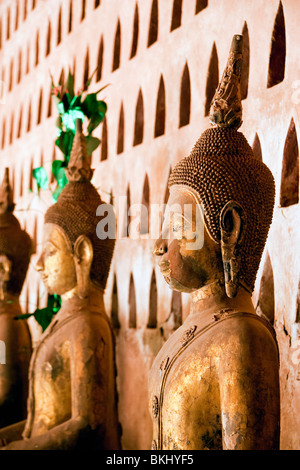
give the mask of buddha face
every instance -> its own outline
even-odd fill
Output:
[[[74,258],[68,241],[62,229],[54,224],[45,224],[44,227],[42,247],[42,252],[36,266],[37,271],[39,271],[46,288],[50,294],[62,295],[72,290],[77,284],[76,272]]]
[[[205,226],[201,208],[194,194],[186,188],[173,185],[170,190],[170,197],[167,205],[165,217],[160,238],[156,241],[154,253],[159,257],[159,267],[166,281],[172,289],[183,292],[192,292],[217,279],[221,278],[223,269],[220,248],[210,237]]]

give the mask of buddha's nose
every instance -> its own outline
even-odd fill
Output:
[[[44,268],[43,254],[41,254],[36,263],[35,268],[37,272],[42,272]]]
[[[166,240],[161,237],[155,242],[154,247],[153,255],[154,254],[157,256],[161,256],[168,252],[167,240]]]

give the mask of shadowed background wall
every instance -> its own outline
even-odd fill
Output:
[[[93,153],[94,183],[103,199],[114,204],[122,237],[117,243],[105,296],[106,308],[115,328],[116,339],[119,403],[119,416],[123,431],[123,449],[150,449],[152,433],[147,391],[148,372],[153,360],[166,338],[185,318],[189,310],[188,295],[172,294],[156,267],[152,252],[153,242],[149,233],[155,223],[151,209],[149,220],[141,220],[141,238],[131,240],[125,227],[126,209],[130,204],[163,204],[168,198],[167,181],[171,168],[189,152],[200,135],[209,125],[207,114],[211,100],[226,62],[233,33],[243,33],[245,48],[242,87],[244,125],[240,129],[253,147],[256,156],[270,167],[276,182],[276,202],[273,222],[257,279],[253,300],[258,312],[266,315],[275,326],[280,348],[281,402],[281,449],[300,449],[300,351],[299,270],[299,162],[298,136],[300,131],[300,78],[299,41],[300,6],[297,0],[127,0],[2,0],[0,6],[0,72],[1,88],[0,121],[0,153],[1,175],[9,167],[17,205],[15,214],[33,238],[38,253],[42,234],[43,214],[52,201],[50,191],[42,192],[38,197],[36,184],[32,178],[32,169],[44,165],[50,177],[52,160],[59,157],[59,150],[55,147],[57,111],[51,97],[51,72],[56,83],[66,80],[69,68],[75,73],[75,89],[81,88],[86,78],[97,68],[90,90],[96,91],[103,86],[110,84],[100,95],[108,104],[107,117],[95,134],[102,139],[102,146]],[[33,257],[21,298],[24,312],[31,312],[47,303],[47,295],[34,268],[36,253]],[[38,340],[41,332],[35,320],[29,319],[34,342]]]

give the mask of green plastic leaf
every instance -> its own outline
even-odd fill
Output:
[[[97,113],[92,115],[88,126],[87,128],[88,134],[91,134],[100,124],[103,120],[104,118],[104,114],[100,113]]]
[[[52,164],[52,173],[54,176],[56,180],[57,178],[57,176],[58,172],[64,164],[65,163],[61,160],[54,160]]]
[[[64,103],[61,101],[60,100],[57,104],[57,107],[59,115],[63,115],[65,112]]]
[[[64,107],[65,112],[68,112],[70,105],[71,102],[70,95],[67,93],[66,92],[63,96],[62,100]]]
[[[62,168],[58,171],[57,176],[57,182],[60,188],[62,189],[68,184],[68,180],[65,172],[65,168]]]
[[[61,307],[61,300],[60,296],[54,294],[48,296],[47,307],[43,309],[38,309],[32,314],[25,314],[15,317],[16,320],[26,320],[29,318],[34,317],[39,324],[42,328],[43,332],[44,332],[51,322],[53,318],[53,316],[57,314]]]
[[[98,108],[97,106],[98,113],[101,113],[105,115],[107,111],[107,104],[103,101],[101,100],[97,102],[98,104]]]
[[[65,162],[60,160],[55,160],[52,164],[52,172],[57,182],[59,187],[62,189],[68,184],[68,180],[65,171]]]
[[[60,137],[59,135],[55,142],[57,144],[56,145],[62,152],[64,154],[66,163],[70,160],[69,159],[73,143],[74,137],[74,135],[72,131],[67,131],[69,132],[61,132]]]
[[[77,107],[81,108],[81,96],[74,96],[74,97],[71,102],[70,105],[71,108],[75,108]]]
[[[92,136],[86,136],[86,146],[88,155],[90,156],[95,149],[99,146],[101,142],[100,139],[97,138]]]
[[[44,190],[47,189],[49,181],[48,178],[46,171],[43,167],[39,167],[39,168],[34,169],[32,173],[34,179],[37,181],[38,189],[40,188]]]
[[[61,193],[63,188],[61,188],[58,184],[57,187],[53,193],[52,194],[52,199],[54,203],[56,203],[60,194]]]
[[[65,87],[71,99],[71,101],[74,97],[75,92],[74,91],[74,77],[71,73],[70,70],[68,76],[65,86]]]
[[[72,131],[75,135],[76,131],[76,123],[77,119],[81,119],[83,121],[85,116],[84,115],[84,114],[80,108],[76,108],[74,109],[70,108],[69,111],[63,114],[62,119],[64,125],[66,129]]]
[[[15,320],[26,320],[33,316],[33,314],[24,314],[14,317]]]
[[[89,118],[94,114],[98,112],[98,104],[97,95],[94,93],[90,93],[92,94],[87,95],[85,99],[82,104],[82,109],[85,115]]]

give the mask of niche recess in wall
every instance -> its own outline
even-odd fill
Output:
[[[124,149],[124,131],[125,121],[123,104],[122,102],[121,104],[119,116],[118,134],[117,147],[117,154],[119,154],[123,153]]]
[[[27,52],[26,67],[26,74],[28,74],[30,69],[30,48],[29,43],[27,47]]]
[[[299,152],[296,129],[294,121],[292,117],[287,135],[284,148],[281,178],[280,197],[280,207],[286,207],[299,203]]]
[[[10,69],[9,88],[8,88],[10,92],[12,90],[13,84],[13,60],[11,60]]]
[[[152,274],[150,287],[149,304],[149,315],[148,319],[147,328],[156,328],[157,326],[157,289],[155,271],[153,270]]]
[[[104,44],[103,37],[102,35],[100,42],[98,51],[97,66],[96,80],[97,82],[101,80],[102,76],[103,60],[104,48]]]
[[[16,9],[15,24],[15,32],[18,28],[19,18],[19,0],[17,0],[16,5]]]
[[[6,128],[6,122],[4,118],[2,126],[2,142],[1,146],[3,150],[5,146]]]
[[[121,50],[121,28],[120,21],[118,18],[118,21],[115,36],[114,45],[113,62],[112,67],[112,71],[113,71],[117,70],[120,66]]]
[[[119,307],[118,294],[117,283],[116,274],[114,274],[114,278],[112,294],[111,307],[111,320],[112,326],[115,330],[120,328],[119,315]]]
[[[35,66],[37,66],[39,62],[39,32],[37,32],[36,38],[36,42],[35,59]]]
[[[38,111],[37,120],[37,124],[38,126],[41,122],[42,116],[42,112],[43,96],[43,91],[41,88],[40,92],[39,101]]]
[[[174,290],[172,291],[171,310],[171,314],[173,315],[174,325],[174,330],[178,328],[178,327],[182,325],[182,297],[180,292]]]
[[[134,16],[133,29],[132,44],[131,48],[130,59],[131,59],[136,55],[137,51],[138,42],[139,32],[139,19],[138,4],[136,3]]]
[[[30,191],[34,190],[33,189],[33,159],[31,159],[29,173],[29,184],[28,186]]]
[[[18,125],[17,138],[20,138],[21,137],[22,127],[22,120],[23,110],[22,105],[20,109],[19,120]]]
[[[20,49],[19,53],[18,68],[17,83],[20,83],[21,79],[22,69],[22,52]]]
[[[61,43],[62,39],[62,10],[60,7],[58,19],[57,34],[57,45],[59,45]]]
[[[208,6],[208,0],[196,0],[196,5],[195,14],[197,14]]]
[[[218,58],[217,51],[215,43],[213,45],[209,63],[206,86],[206,91],[205,112],[205,116],[209,115],[211,104],[213,98],[217,87],[219,83],[219,73]]]
[[[158,91],[156,105],[155,127],[154,132],[154,136],[155,138],[160,136],[164,134],[165,132],[165,120],[166,116],[165,101],[165,87],[163,78],[161,75]]]
[[[172,31],[180,27],[181,26],[182,8],[182,0],[173,0],[173,3],[172,18],[170,31]]]
[[[82,0],[82,10],[81,17],[81,21],[83,21],[86,15],[86,0]]]
[[[27,0],[24,0],[24,5],[23,16],[23,20],[25,21],[27,17]]]
[[[69,34],[72,30],[73,18],[73,0],[70,0],[69,9],[69,14],[68,29]]]
[[[285,21],[284,17],[284,13],[283,9],[282,2],[280,1],[274,24],[272,35],[268,74],[267,87],[269,88],[274,86],[283,81],[285,73],[286,47]]]
[[[27,125],[27,132],[30,132],[31,128],[31,101],[29,104],[28,110]]]
[[[137,326],[136,304],[135,286],[134,281],[132,273],[130,277],[129,294],[129,328],[136,328]]]
[[[274,323],[275,300],[274,297],[274,284],[273,271],[270,258],[269,253],[267,253],[264,265],[263,270],[260,286],[258,303],[257,308],[259,313],[263,313],[273,325]]]
[[[6,39],[9,40],[10,38],[10,22],[11,24],[10,17],[10,9],[8,9],[7,14],[7,34]]]
[[[296,303],[296,323],[300,323],[300,281],[299,279],[298,287]]]
[[[47,36],[46,47],[46,55],[47,57],[50,53],[51,49],[51,23],[49,19],[48,26]]]
[[[140,89],[139,91],[136,107],[135,114],[135,120],[134,133],[133,146],[139,145],[143,142],[144,130],[144,108],[142,91]]]
[[[181,82],[180,98],[179,121],[179,126],[180,128],[184,126],[189,124],[190,120],[191,96],[191,88],[190,77],[188,65],[186,62],[183,72]]]
[[[84,67],[83,82],[83,86],[84,88],[87,82],[88,82],[89,76],[90,61],[89,56],[89,50],[88,48],[86,53]]]
[[[248,27],[246,22],[245,21],[242,32],[243,38],[243,57],[242,64],[240,88],[241,90],[241,98],[242,100],[247,98],[248,94],[249,73],[250,61],[250,45]]]
[[[105,116],[102,123],[102,130],[101,147],[101,161],[107,160],[108,156],[108,136],[107,121],[106,116]]]
[[[130,226],[131,218],[130,213],[131,201],[130,188],[128,185],[127,189],[126,198],[126,210],[124,218],[124,223],[123,228],[122,237],[125,238],[129,236]]]
[[[50,87],[49,98],[48,97],[48,102],[47,117],[50,117],[52,114],[52,87]]]
[[[252,148],[255,158],[260,161],[263,161],[262,155],[262,151],[261,147],[260,140],[257,133],[256,132],[252,146]]]
[[[142,200],[141,215],[140,230],[140,234],[145,234],[149,233],[150,211],[150,187],[149,182],[148,175],[146,174],[144,182]]]
[[[158,0],[153,0],[152,4],[150,20],[148,36],[148,42],[147,46],[149,47],[158,40]]]
[[[10,133],[9,141],[11,145],[13,143],[13,139],[14,123],[14,115],[12,114],[11,118]]]

